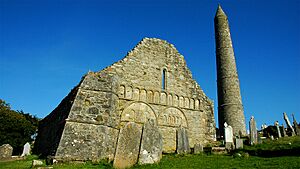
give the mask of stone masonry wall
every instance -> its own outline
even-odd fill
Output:
[[[63,161],[74,160],[95,160],[106,159],[113,160],[115,152],[119,131],[123,127],[126,122],[136,122],[141,130],[143,125],[149,118],[154,120],[158,126],[163,137],[163,152],[175,152],[176,148],[176,129],[180,127],[186,128],[189,138],[189,144],[192,148],[196,143],[205,145],[215,139],[215,124],[213,108],[213,103],[204,93],[200,87],[192,77],[192,75],[185,62],[183,56],[178,53],[174,46],[160,39],[149,38],[145,38],[123,59],[119,61],[99,72],[94,73],[90,72],[84,76],[82,80],[79,84],[53,112],[45,118],[39,133],[41,137],[40,147],[47,142],[46,147],[51,149],[51,153],[47,152],[42,152],[47,155],[54,155],[56,159]],[[59,135],[55,135],[56,131],[60,131]],[[53,145],[49,146],[50,141]]]
[[[68,116],[74,100],[76,95],[78,91],[78,87],[75,87],[62,101],[58,106],[57,108],[53,110],[50,114],[41,121],[39,123],[38,133],[33,151],[36,154],[38,154],[44,157],[50,155],[55,155],[65,124],[65,121]]]
[[[60,141],[58,149],[54,157],[59,160],[97,160],[105,158],[113,161],[118,133],[119,119],[115,113],[118,106],[118,98],[116,94],[117,88],[117,80],[112,76],[101,73],[96,74],[91,72],[85,76],[83,81],[80,85],[75,99],[69,115],[66,121],[66,125]]]
[[[120,84],[118,92],[119,102],[119,108],[117,113],[121,118],[121,124],[125,122],[131,121],[143,124],[147,118],[153,118],[158,124],[162,133],[164,141],[164,152],[174,152],[176,148],[176,129],[180,126],[188,128],[189,137],[191,148],[196,143],[205,144],[215,139],[215,125],[213,109],[213,104],[204,93],[192,76],[190,71],[187,67],[183,56],[177,51],[173,45],[163,40],[151,38],[145,38],[131,51],[128,54],[125,58],[101,71],[110,74],[116,75]],[[164,75],[165,71],[165,78],[161,77]],[[163,84],[163,79],[166,81]]]

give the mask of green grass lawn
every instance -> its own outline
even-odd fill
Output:
[[[215,168],[225,169],[228,168],[242,168],[246,169],[251,168],[263,168],[277,169],[300,168],[300,156],[292,156],[274,157],[270,158],[251,156],[247,158],[241,157],[236,158],[232,156],[218,155],[188,155],[184,156],[172,155],[165,155],[159,164],[139,166],[137,165],[132,168],[139,169],[166,169],[170,168],[175,169],[179,169],[210,168],[214,169]],[[75,169],[84,168],[91,169],[96,168],[111,169],[113,165],[109,164],[96,164],[87,163],[83,164],[65,164],[53,165],[54,169]],[[27,169],[31,167],[31,160],[26,160],[10,162],[0,162],[0,168],[7,169]]]
[[[196,155],[173,155],[175,154],[164,155],[160,163],[151,165],[145,165],[141,166],[137,165],[132,168],[139,169],[190,169],[194,168],[201,169],[201,168],[224,169],[228,168],[232,169],[236,168],[237,169],[242,168],[240,169],[256,168],[263,169],[268,168],[273,169],[287,169],[291,168],[300,169],[300,152],[298,151],[300,147],[300,137],[290,137],[288,138],[284,138],[277,140],[271,141],[267,141],[262,144],[250,147],[246,146],[244,150],[236,151],[243,155],[247,152],[251,153],[249,157],[238,157],[235,155],[208,155],[204,154]],[[85,168],[90,169],[95,168],[110,169],[112,168],[112,164],[103,163],[99,164],[93,164],[88,162],[83,164],[60,164],[52,166],[55,169],[70,169]],[[31,167],[31,163],[33,159],[37,159],[37,156],[30,156],[25,160],[5,162],[0,162],[0,168],[7,169],[23,169]],[[280,153],[275,156],[267,153],[272,153],[274,152],[276,153],[281,152],[290,152],[295,153],[290,156],[287,156],[286,153]],[[251,155],[252,153],[257,151],[259,155],[263,154],[263,156],[255,156]]]

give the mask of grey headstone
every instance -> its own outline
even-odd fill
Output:
[[[194,145],[194,154],[199,154],[203,152],[203,146],[202,145],[197,143],[197,144]]]
[[[21,157],[25,156],[30,155],[31,147],[29,143],[28,142],[24,145],[23,150],[23,152],[21,156]]]
[[[225,148],[228,149],[234,149],[233,134],[233,130],[231,126],[229,126],[225,121],[224,125],[224,129],[225,141]]]
[[[139,151],[141,136],[141,131],[139,127],[136,123],[133,122],[129,122],[125,124],[125,125],[120,131],[115,155],[113,165],[116,168],[122,169],[124,168],[128,168],[132,166],[137,163],[138,159]]]
[[[160,161],[162,157],[162,147],[163,143],[162,136],[154,120],[153,119],[149,119],[144,125],[143,128],[141,144],[140,152],[139,157],[139,164],[151,164],[156,163]]]
[[[4,145],[0,146],[0,159],[6,159],[11,158],[13,150],[13,147],[11,145],[7,144],[2,144]]]
[[[293,120],[293,124],[295,129],[296,135],[300,135],[300,130],[297,122],[294,116],[294,114],[292,114]]]
[[[286,137],[287,136],[285,128],[283,124],[282,123],[283,136],[284,137]]]
[[[257,136],[258,134],[257,133],[256,122],[253,116],[252,115],[249,123],[250,129],[250,143],[251,145],[256,144],[257,144],[258,140],[258,136]]]
[[[292,131],[292,136],[296,135],[295,134],[294,128],[292,126],[286,113],[284,112],[283,114],[285,122],[286,122],[287,126],[288,129],[289,127]]]
[[[277,127],[278,138],[281,138],[281,134],[279,124],[277,120],[275,123],[276,129]]]
[[[236,141],[236,149],[240,149],[241,148],[242,150],[243,146],[243,139],[237,138]]]
[[[262,144],[262,138],[258,133],[257,138],[257,142],[258,144]]]
[[[190,149],[189,144],[188,135],[186,129],[182,127],[181,127],[177,129],[177,145],[176,150],[177,154],[183,154],[190,153]]]

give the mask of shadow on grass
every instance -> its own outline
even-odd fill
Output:
[[[250,153],[248,154],[253,156],[268,157],[272,157],[289,156],[300,156],[300,146],[299,148],[289,149],[273,150],[264,150],[260,149],[254,150],[245,150],[245,152]]]

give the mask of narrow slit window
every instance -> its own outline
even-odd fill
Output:
[[[166,71],[167,70],[163,69],[162,76],[162,89],[165,90],[166,88]]]

